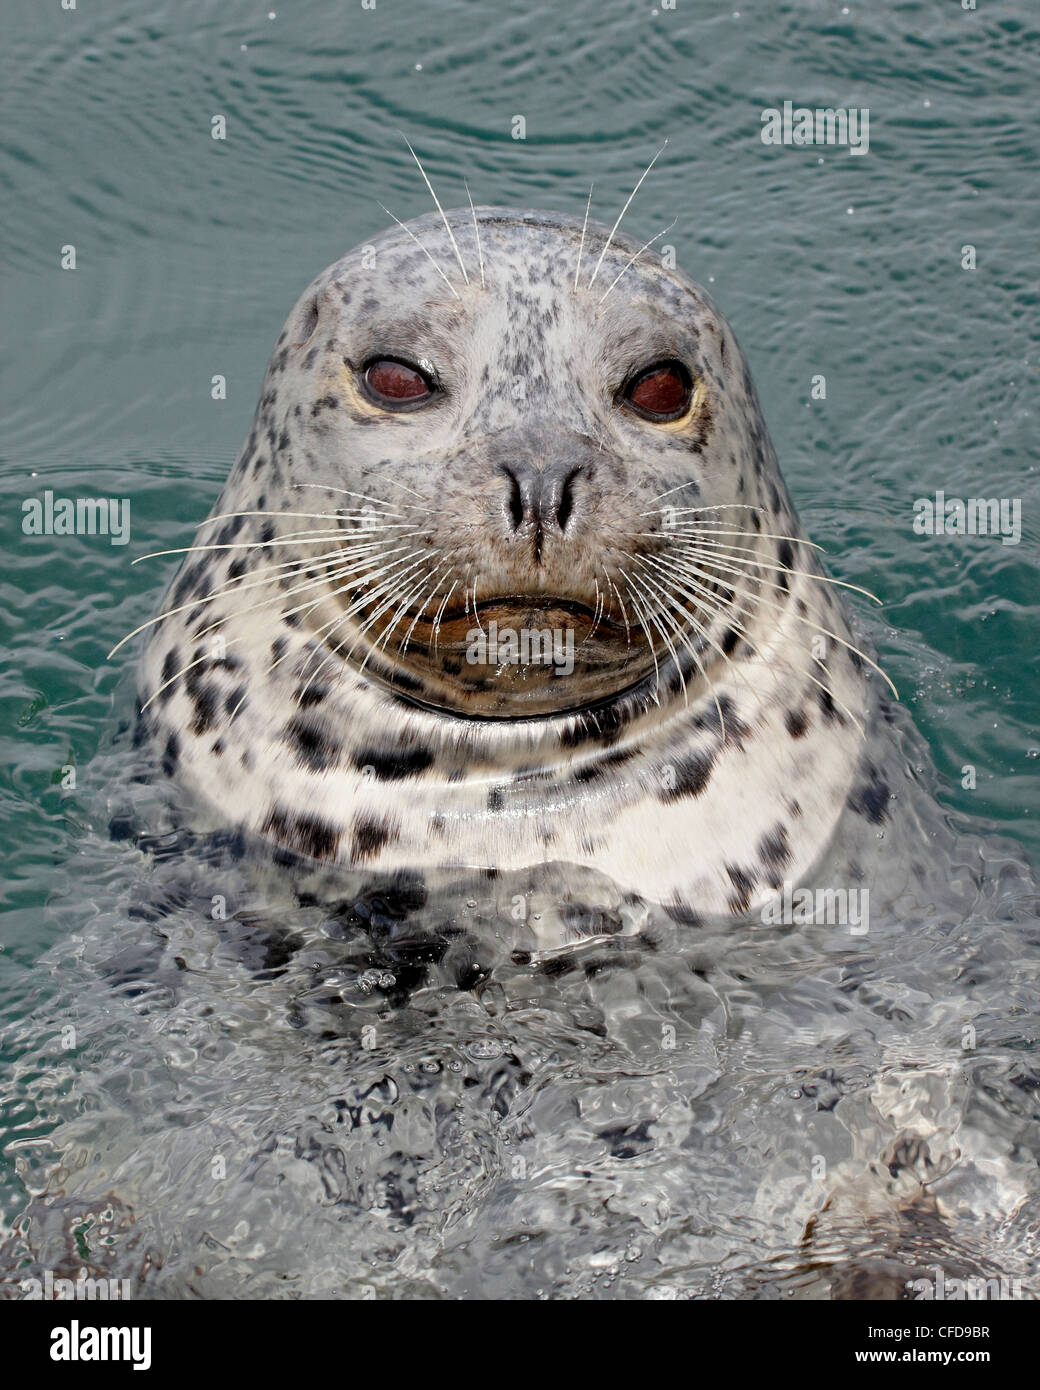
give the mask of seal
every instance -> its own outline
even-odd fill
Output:
[[[593,870],[684,923],[753,911],[817,863],[847,807],[872,826],[884,819],[889,788],[864,753],[874,664],[855,648],[834,586],[789,502],[745,359],[729,326],[703,289],[613,228],[561,215],[472,206],[399,224],[336,262],[311,284],[290,314],[270,360],[252,428],[222,494],[171,585],[142,657],[140,719],[167,772],[221,820],[310,860],[369,872],[478,869],[502,873],[548,862]]]

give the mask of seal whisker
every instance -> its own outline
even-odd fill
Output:
[[[866,653],[836,633],[816,622],[797,613],[790,613],[790,616],[800,623],[813,629],[834,640],[858,656],[880,674],[891,690],[895,698],[899,698],[898,691],[890,677],[879,664]],[[767,599],[760,594],[755,594],[756,605],[763,603],[778,612],[787,612],[790,606]],[[764,583],[781,592],[783,587],[774,581],[759,579],[759,583]],[[709,571],[692,568],[688,571],[706,578],[712,577]],[[734,598],[733,604],[740,610],[752,615],[754,611],[737,604]]]
[[[416,490],[403,483],[399,479],[387,478],[386,481],[392,485],[400,487],[417,497],[423,504],[423,509],[429,511],[432,507],[432,503]],[[405,505],[416,506],[416,504],[406,504],[402,503],[398,505]]]
[[[451,595],[458,586],[458,580],[456,579],[446,593],[436,614],[433,625],[433,635],[434,639],[433,648],[435,652],[439,650],[439,638],[441,619],[445,608],[449,600]]]
[[[579,650],[587,643],[591,641],[594,635],[597,630],[603,614],[603,596],[600,588],[598,575],[593,575],[597,602],[592,625],[579,647]]]
[[[330,511],[311,513],[295,511],[275,511],[271,510],[259,511],[243,511],[219,514],[206,518],[203,522],[197,523],[197,529],[212,522],[249,516],[264,517],[290,517],[297,520],[302,519],[334,519],[343,514],[350,514],[367,515],[360,509],[334,509]]]
[[[604,570],[604,578],[618,599],[619,605],[626,634],[626,641],[627,645],[631,645],[631,636],[627,613],[621,594],[611,579],[608,573]]]
[[[407,569],[384,580],[334,618],[316,629],[313,635],[317,637],[321,634],[321,645],[315,645],[301,669],[299,678],[303,681],[309,667],[324,646],[330,648],[321,663],[311,676],[302,684],[298,697],[298,703],[302,704],[303,697],[330,661],[339,655],[345,667],[357,644],[378,619],[399,588],[399,583],[411,571],[424,562],[421,558]],[[363,624],[357,634],[353,643],[344,656],[338,643],[333,644],[331,639],[339,626],[348,621],[367,604],[377,602],[385,596],[385,600]]]
[[[692,478],[665,491],[660,493],[649,499],[651,502],[670,495],[687,487],[699,485],[698,480]],[[702,510],[719,510],[731,505],[739,505],[726,503],[715,506],[702,508]],[[763,510],[765,509],[754,507],[750,508],[754,510]],[[741,505],[750,506],[750,504],[738,504]]]
[[[406,635],[399,647],[402,656],[407,649],[412,633],[426,607],[432,599],[426,598],[422,606],[416,613]],[[430,594],[435,594],[437,586],[446,570],[450,572],[452,562],[448,560],[437,573],[430,588]]]
[[[751,649],[758,655],[768,669],[772,669],[772,662],[781,659],[774,654],[771,661],[766,660],[742,627],[738,620],[731,618],[727,607],[717,606],[714,611],[740,632]],[[804,675],[827,694],[834,702],[840,706],[862,733],[862,725],[857,718],[831,689],[807,671],[802,671]],[[821,661],[809,652],[810,659],[827,674],[829,674]],[[786,661],[787,666],[790,670],[790,663]]]
[[[478,221],[476,215],[474,206],[467,179],[464,182],[471,211],[477,247],[480,277],[482,289],[486,288],[485,284],[484,267]]]
[[[479,617],[479,613],[477,603],[477,576],[474,574],[473,585],[473,616],[478,628],[482,635],[486,635],[483,628]]]
[[[379,612],[380,614],[396,604],[390,623],[384,628],[379,638],[369,644],[369,649],[357,670],[359,674],[363,672],[370,658],[388,639],[389,635],[401,620],[403,612],[416,588],[406,588],[403,579],[401,583],[396,585],[384,602]],[[423,584],[431,571],[426,570],[419,580],[419,585]],[[405,592],[404,600],[398,600],[403,588]],[[356,641],[348,653],[348,658],[353,652]]]
[[[817,582],[825,583],[848,589],[867,597],[879,606],[883,606],[883,601],[871,592],[859,586],[819,573],[794,569],[788,566],[774,564],[763,559],[752,562],[757,566],[776,572],[809,578]],[[695,548],[690,542],[681,541],[675,547],[680,550],[689,550]],[[729,554],[729,548],[721,545],[715,548],[722,554]],[[737,565],[749,563],[740,560],[738,556],[731,554],[730,556]]]
[[[636,184],[621,210],[605,243],[588,284],[587,288],[591,289],[594,283],[605,256],[612,242],[614,234],[617,230],[628,208],[632,202],[643,182],[667,145],[668,141],[666,139],[661,148],[654,156]]]
[[[685,678],[678,655],[662,623],[662,619],[667,620],[682,641],[682,634],[677,626],[668,614],[657,606],[646,604],[649,619],[660,633],[671,656],[682,687],[684,704],[688,704],[689,698]],[[644,576],[644,583],[649,587],[658,588],[648,577]],[[642,557],[634,556],[634,560],[639,561]]]
[[[654,664],[655,678],[654,703],[660,705],[660,673],[655,644],[644,616],[643,605],[628,575],[619,567],[618,572],[624,581],[637,616],[646,636],[648,647]]]
[[[692,601],[708,620],[717,617],[723,618],[727,624],[739,630],[750,650],[758,656],[773,677],[775,686],[780,683],[772,662],[767,661],[741,624],[731,617],[729,604],[723,605],[716,595],[693,580],[696,593],[692,594],[674,579],[670,581],[681,594]],[[697,620],[692,613],[681,605],[671,596],[666,600],[688,619],[698,633],[719,655],[729,668],[733,670],[747,688],[753,699],[757,699],[758,693],[723,648]],[[720,721],[723,712],[719,707]]]
[[[629,260],[598,302],[602,305],[608,296],[627,271],[643,253],[661,237],[671,230],[678,220],[676,216],[670,225],[660,231],[643,245]]]
[[[450,281],[445,273],[429,251],[415,235],[410,228],[380,203],[379,205],[409,236],[424,253],[457,299],[461,299],[457,291]]]
[[[220,658],[215,657],[212,652],[207,652],[182,666],[160,685],[142,705],[142,712],[167,688],[174,683],[187,671],[203,663],[209,662],[215,665],[220,665]],[[332,576],[321,574],[304,584],[290,589],[287,594],[294,594],[307,591],[325,582]],[[285,591],[279,590],[261,603],[239,611],[249,612],[269,605],[287,596]],[[198,631],[196,635],[197,640],[225,626],[230,619],[223,618]],[[241,635],[225,639],[225,647],[241,642],[245,638]],[[314,605],[301,605],[302,609]]]
[[[140,633],[177,614],[194,609],[224,596],[225,590],[221,590],[193,600],[164,611],[140,625],[121,639],[109,652],[107,659],[111,659],[115,652]],[[242,586],[237,592],[271,583],[266,576],[250,584]]]
[[[339,529],[327,531],[304,531],[284,533],[268,541],[253,541],[199,545],[164,550],[143,555],[132,561],[132,565],[154,558],[160,558],[172,555],[201,553],[237,549],[256,551],[285,544],[291,540],[295,544],[327,544],[332,540],[349,538],[350,532]],[[400,530],[406,526],[414,526],[414,522],[388,524],[380,529],[379,533]],[[302,557],[293,563],[313,563],[316,557]],[[366,528],[355,534],[374,536],[376,532]],[[420,534],[413,530],[409,534]],[[394,540],[403,539],[399,535]],[[380,543],[373,539],[372,544]]]
[[[756,505],[746,504],[727,503],[716,506],[701,506],[677,507],[670,504],[660,508],[653,508],[640,514],[641,516],[656,515],[662,513],[670,513],[677,515],[687,512],[711,512],[729,510],[749,510],[757,513],[768,514],[766,510]],[[723,519],[722,523],[714,521],[704,524],[708,525],[726,524],[729,519]],[[666,493],[661,496],[669,495]]]
[[[666,613],[669,621],[696,664],[713,699],[719,718],[722,743],[727,742],[724,713],[714,685],[707,673],[687,634],[683,633],[670,614]],[[648,578],[646,582],[656,589],[658,593],[663,595],[667,606],[681,613],[695,629],[697,633],[713,646],[716,646],[705,629],[700,626],[693,615],[675,602],[674,596]],[[676,656],[676,664],[684,692],[684,703],[688,703],[687,687]],[[637,555],[636,560],[647,566],[647,562]],[[724,657],[725,653],[716,647]]]
[[[326,633],[325,642],[338,625],[349,619],[354,609],[348,609],[314,631],[316,635]],[[315,674],[300,689],[297,695],[297,705],[301,704],[306,693],[313,681],[336,652],[331,652]],[[307,611],[326,599],[324,594],[317,598],[287,612],[294,613]],[[272,661],[267,668],[267,673],[273,671],[291,653],[289,648]],[[308,665],[316,656],[321,648],[316,646],[311,652],[300,673],[302,679]],[[345,585],[333,592],[332,598],[345,591],[349,586]],[[377,595],[384,586],[377,585],[372,594]],[[367,601],[371,601],[372,595],[367,595]]]
[[[667,527],[665,531],[628,533],[631,537],[659,539],[663,536],[667,537],[676,536],[683,541],[704,538],[706,544],[722,544],[715,539],[724,535],[743,536],[749,538],[785,540],[825,553],[822,547],[799,536],[768,532],[759,532],[722,530],[712,526],[695,523],[680,523],[673,527]],[[749,553],[759,553],[754,547],[733,547],[734,549],[745,550]]]
[[[394,621],[388,632],[384,634],[376,645],[385,647],[390,634],[407,615],[413,605],[418,602],[424,586],[430,578],[434,576],[428,593],[434,590],[443,568],[439,572],[434,562],[399,603]],[[423,601],[404,639],[398,645],[398,650],[402,652],[426,604]]]
[[[409,574],[424,563],[426,558],[424,553],[416,549],[372,575],[364,577],[363,586],[370,586],[377,576],[383,574],[387,576],[348,606],[343,613],[316,631],[320,633],[327,629],[332,629],[373,603],[378,605],[359,630],[357,640],[362,637],[393,601],[394,597]],[[396,573],[389,573],[414,555],[420,556],[404,569],[398,569]],[[334,653],[330,653],[321,664],[325,665]],[[348,657],[353,650],[353,645],[348,652]]]
[[[469,278],[457,243],[447,217],[431,182],[418,156],[409,141],[401,134],[422,176],[440,214],[455,252],[465,283],[469,285]]]
[[[399,502],[392,504],[385,499],[377,498],[347,489],[326,484],[316,484],[298,483],[293,486],[300,488],[313,488],[319,490],[333,492],[358,498],[388,508],[393,505],[409,507],[418,510],[422,510],[417,505]]]
[[[581,237],[579,245],[574,282],[574,291],[577,292],[584,244],[588,222],[594,184],[590,184],[590,188],[582,228]]]
[[[359,571],[363,574],[365,569],[385,558],[385,553],[359,561],[351,560],[334,569],[327,568],[315,575],[309,575],[305,583],[285,589],[282,581],[291,580],[294,575],[264,576],[257,585],[243,586],[251,588],[267,583],[274,583],[275,591],[270,597],[236,612],[235,617],[254,612],[317,586],[334,583],[351,575],[351,583]],[[317,600],[298,609],[283,610],[281,617],[315,606],[325,596],[320,596]],[[201,630],[197,636],[206,635],[227,620],[221,619],[215,623]]]
[[[677,602],[673,596],[668,600],[677,611],[687,617],[697,633],[719,654],[726,665],[741,681],[754,701],[758,699],[758,692],[744,674],[720,645],[689,611]],[[708,621],[715,616],[722,616],[729,622],[728,612],[713,604],[709,606],[703,600],[715,598],[709,591],[696,586],[703,597],[699,598],[677,586],[684,596],[692,599],[699,610],[703,612]],[[773,678],[775,686],[779,686],[779,678],[772,663],[767,662],[750,638],[744,633],[744,639],[750,649],[763,663]],[[724,715],[713,685],[709,680],[709,687],[715,697],[716,708],[719,715],[722,743],[726,742]],[[773,757],[779,768],[779,760]]]

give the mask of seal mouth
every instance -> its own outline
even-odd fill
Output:
[[[600,608],[574,597],[539,592],[527,594],[503,594],[481,599],[475,606],[471,603],[452,604],[439,613],[428,604],[421,609],[408,609],[406,616],[415,621],[417,628],[437,629],[449,634],[461,624],[479,628],[493,622],[518,624],[522,627],[565,628],[570,624],[585,629],[587,641],[594,630],[613,635],[626,633],[623,625]]]
[[[520,590],[492,592],[474,603],[472,582],[445,603],[419,599],[392,617],[390,637],[376,626],[374,638],[368,635],[367,613],[362,613],[350,639],[341,629],[331,645],[373,679],[431,710],[494,719],[545,717],[564,714],[616,696],[642,678],[655,659],[624,619],[608,609],[606,594]]]

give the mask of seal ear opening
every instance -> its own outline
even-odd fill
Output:
[[[294,347],[301,347],[307,344],[316,329],[319,316],[317,295],[312,300],[308,301],[302,312],[300,320],[295,330],[293,337]]]

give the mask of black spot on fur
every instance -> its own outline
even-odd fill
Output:
[[[739,866],[726,864],[725,867],[727,875],[734,887],[735,891],[728,900],[729,911],[735,914],[746,912],[750,906],[751,896],[756,880],[754,873],[750,872]]]
[[[243,522],[244,518],[240,517],[231,517],[223,526],[216,536],[215,543],[219,545],[228,545],[234,542]]]
[[[504,790],[501,786],[495,786],[489,791],[487,799],[487,807],[489,811],[497,811],[501,809],[505,801]]]
[[[724,730],[726,741],[742,748],[744,738],[750,738],[751,731],[749,726],[737,716],[732,700],[729,696],[723,695],[718,699],[718,707],[714,701],[708,705],[704,712],[693,717],[689,724],[696,731],[707,731],[715,734],[721,738]]]
[[[782,569],[778,574],[777,582],[783,590],[787,591],[789,587],[789,580],[786,571],[790,569],[793,562],[793,552],[790,542],[785,539],[780,544],[778,551],[778,561]]]
[[[689,449],[696,454],[701,454],[711,434],[713,426],[713,413],[705,399],[698,412],[694,424],[694,432],[689,442]]]
[[[837,723],[843,726],[846,722],[844,717],[836,707],[830,691],[818,685],[815,690],[817,701],[827,723]]]
[[[352,755],[353,766],[358,769],[370,768],[378,781],[396,781],[420,774],[434,762],[434,755],[430,750],[418,747],[393,750],[382,750],[374,748],[361,748]]]
[[[808,717],[804,710],[794,710],[788,709],[785,714],[785,725],[791,737],[795,739],[803,737],[808,728]]]
[[[248,706],[248,686],[244,684],[239,684],[225,697],[225,709],[229,717],[233,718],[242,713]]]
[[[173,588],[171,607],[178,607],[185,604],[189,598],[201,598],[208,597],[210,591],[208,578],[205,566],[201,563],[187,566]]]
[[[660,792],[659,799],[665,803],[672,802],[682,798],[693,798],[699,796],[706,788],[710,780],[715,758],[714,751],[693,752],[669,764],[674,768],[675,778],[675,787],[667,787]]]
[[[734,629],[730,628],[724,634],[720,644],[723,653],[727,656],[731,655],[739,640],[739,635]]]
[[[297,715],[286,727],[282,736],[285,743],[296,753],[299,763],[312,771],[323,771],[337,764],[340,752],[340,744],[333,738],[324,724],[311,717]]]
[[[847,803],[851,809],[862,815],[873,824],[881,824],[887,817],[887,808],[891,793],[876,767],[868,763],[867,770],[867,780],[850,793]]]
[[[158,697],[161,704],[166,704],[175,692],[178,682],[176,677],[181,664],[177,649],[173,648],[169,651],[164,659],[161,676],[161,687]]]
[[[296,698],[300,708],[308,708],[321,704],[326,698],[329,692],[328,686],[309,684],[296,691]]]
[[[700,926],[703,922],[702,916],[696,912],[680,897],[676,894],[670,903],[664,904],[664,909],[669,918],[679,924],[690,926]]]
[[[399,829],[389,820],[377,817],[361,815],[355,820],[351,850],[351,860],[355,863],[376,856],[381,849],[395,841],[399,836]]]
[[[162,771],[168,776],[172,776],[177,768],[179,756],[179,741],[175,731],[168,738],[161,760]]]
[[[274,839],[288,848],[318,860],[334,859],[339,840],[339,832],[331,823],[317,816],[296,815],[282,808],[274,806],[261,827],[261,833]]]
[[[758,853],[765,871],[766,881],[773,887],[779,887],[782,882],[782,870],[790,863],[792,855],[786,830],[782,823],[778,823],[772,830],[764,835],[758,844]]]
[[[208,732],[217,726],[220,703],[220,693],[214,686],[204,681],[198,667],[185,673],[185,689],[193,703],[195,713],[190,726],[193,733],[199,735]]]
[[[603,757],[597,761],[586,765],[574,773],[574,780],[579,783],[587,783],[595,781],[607,776],[609,772],[629,761],[636,755],[634,750],[617,750]]]

